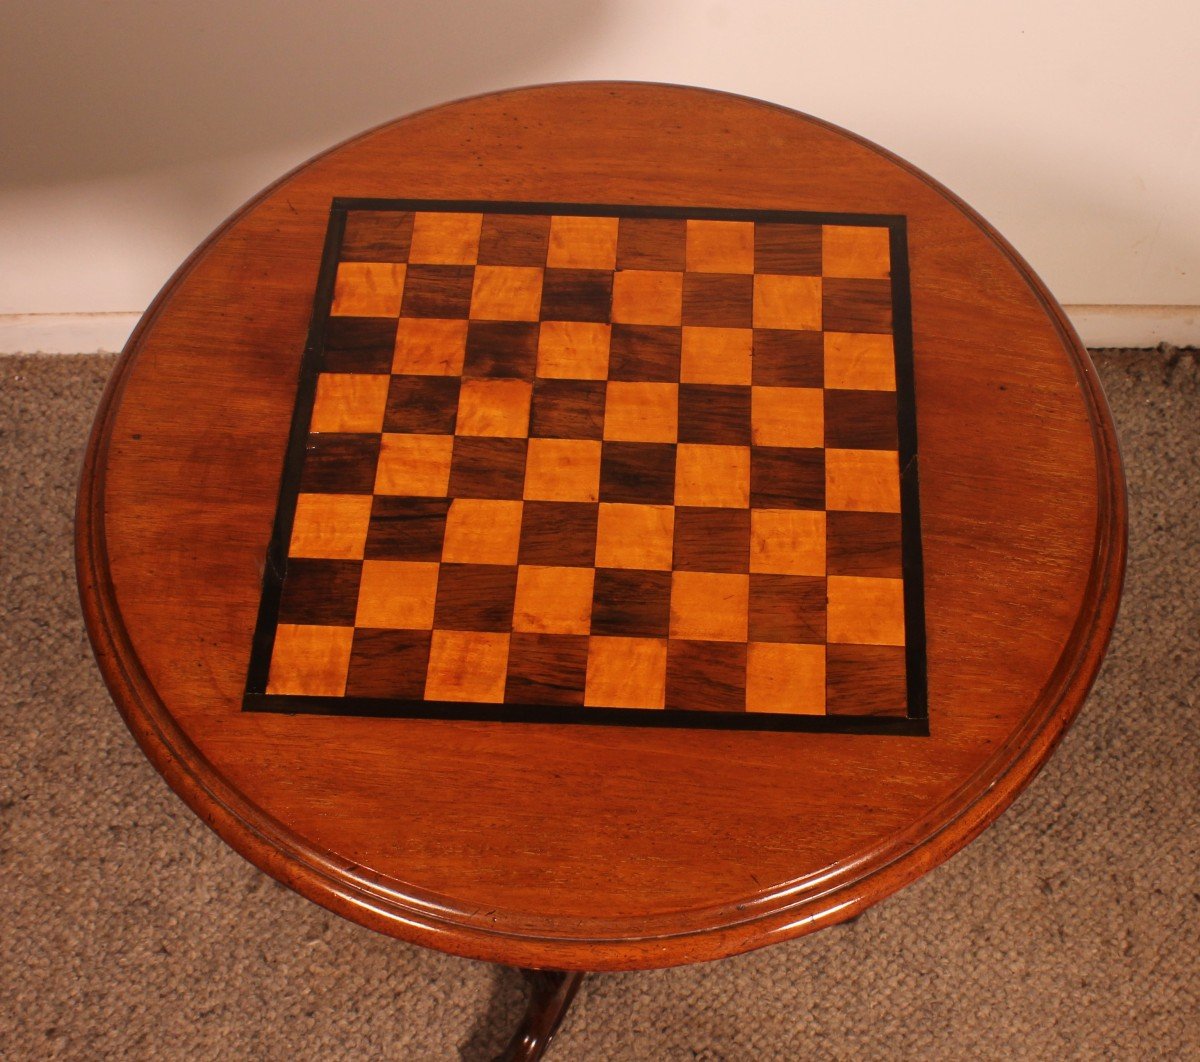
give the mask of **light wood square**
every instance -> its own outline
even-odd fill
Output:
[[[431,701],[502,703],[504,699],[510,638],[510,634],[444,630],[435,630],[432,635],[424,698]]]
[[[450,504],[446,522],[441,559],[446,562],[485,564],[516,564],[518,557],[523,504],[519,501],[454,498]]]
[[[729,274],[754,272],[754,226],[752,222],[742,222],[689,219],[687,223],[686,266],[687,271]]]
[[[482,213],[419,212],[415,214],[408,261],[413,264],[473,265],[477,259],[482,220]]]
[[[895,451],[839,449],[826,449],[825,454],[826,508],[830,510],[847,510],[897,513],[901,508],[899,469],[899,454]]]
[[[675,442],[677,438],[678,408],[678,385],[668,383],[608,381],[606,392],[603,432],[604,439],[615,441],[654,442]]]
[[[510,379],[468,378],[462,381],[459,397],[456,430],[457,435],[520,438],[528,435],[532,384],[522,380]]]
[[[398,374],[459,376],[463,368],[468,324],[466,320],[454,320],[430,318],[399,318],[391,372]]]
[[[365,560],[362,569],[355,622],[355,627],[398,629],[430,629],[433,625],[439,567],[437,562]]]
[[[822,328],[822,285],[820,277],[767,274],[755,274],[754,279],[753,306],[753,324],[758,328],[801,330],[816,331]]]
[[[592,502],[598,500],[601,454],[601,442],[597,440],[574,440],[536,438],[529,439],[524,488],[524,499],[533,500]]]
[[[518,570],[513,626],[514,631],[538,633],[574,634],[588,634],[590,629],[595,568],[521,565]]]
[[[344,694],[355,628],[330,626],[279,624],[276,628],[266,692],[275,695],[325,696],[340,697]]]
[[[615,217],[594,217],[555,215],[551,220],[547,262],[548,267],[610,270],[615,269],[619,218]]]
[[[824,392],[819,388],[753,386],[751,393],[752,440],[755,446],[817,448],[824,446]]]
[[[376,473],[375,493],[383,495],[402,495],[420,497],[445,497],[448,489],[454,437],[449,435],[431,435],[386,433],[381,436],[381,444]]]
[[[544,378],[605,380],[608,375],[611,325],[587,322],[545,321],[540,324],[537,364],[537,375]]]
[[[614,323],[679,326],[682,318],[682,273],[652,270],[624,270],[613,274],[612,319]]]
[[[653,570],[670,570],[672,566],[674,520],[675,506],[601,502],[599,506],[596,548],[596,566],[602,568],[619,568]]]
[[[844,576],[829,576],[827,583],[828,590],[827,639],[830,643],[843,643],[885,645],[905,645],[903,579]]]
[[[824,336],[824,383],[826,388],[850,390],[896,390],[894,343],[892,336],[884,334],[870,334],[826,332]]]
[[[687,383],[749,385],[752,379],[752,351],[753,329],[685,326],[682,330],[681,382]]]
[[[672,638],[696,640],[745,642],[748,636],[749,575],[683,571],[675,571],[672,575],[670,614],[670,634]]]
[[[825,646],[792,643],[750,642],[747,648],[747,672],[746,709],[753,712],[822,715],[826,712],[825,679]]]
[[[477,266],[474,275],[470,317],[475,320],[516,321],[538,321],[541,299],[543,270],[539,268],[508,266]]]
[[[300,493],[297,498],[289,549],[289,557],[336,559],[359,559],[363,557],[373,499],[369,495],[318,494]]]
[[[588,706],[663,709],[665,701],[667,643],[665,639],[591,636],[589,647],[584,704]]]
[[[750,571],[756,573],[816,576],[824,576],[826,572],[826,515],[824,511],[792,509],[781,510],[753,509],[751,515]]]
[[[822,271],[825,276],[843,278],[888,278],[890,274],[890,230],[879,226],[824,225],[822,235]]]
[[[334,316],[399,317],[406,273],[406,265],[399,263],[344,262],[338,265],[330,314]]]
[[[750,448],[745,446],[698,444],[678,444],[676,458],[675,504],[706,507],[747,507],[749,503],[750,471]]]
[[[318,376],[315,399],[310,425],[311,432],[352,433],[379,433],[383,427],[390,377],[382,374],[352,374],[322,373]]]

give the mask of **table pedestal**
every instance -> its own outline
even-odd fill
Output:
[[[563,1019],[585,975],[580,972],[520,969],[528,984],[530,996],[526,1015],[505,1050],[497,1057],[496,1062],[532,1062],[543,1057]]]

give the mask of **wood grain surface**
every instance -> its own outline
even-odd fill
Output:
[[[716,958],[802,934],[851,916],[947,858],[999,814],[1044,761],[1083,702],[1115,620],[1125,555],[1125,497],[1113,428],[1091,365],[1054,301],[1015,253],[966,206],[910,166],[850,135],[777,106],[697,89],[591,82],[517,90],[434,108],[365,134],[299,168],[242,209],[180,268],[136,330],[104,399],[85,463],[78,510],[78,568],[85,616],[106,682],[144,752],[194,810],[247,858],[310,898],[371,928],[460,954],[530,967],[625,970]],[[266,557],[332,198],[342,197],[595,203],[904,215],[908,231],[928,640],[929,736],[686,730],[253,713],[240,710]],[[679,306],[746,305],[780,329],[830,328],[860,337],[834,354],[835,374],[879,388],[894,383],[870,336],[892,327],[879,246],[869,233],[844,233],[828,247],[753,246],[737,231],[700,230],[688,269],[717,278],[675,291],[657,270],[679,253],[663,234],[625,241],[595,218],[504,233],[451,217],[431,228],[361,225],[347,234],[359,281],[333,293],[336,314],[398,314],[410,298],[431,318],[476,296],[517,325],[530,315],[528,285],[509,275],[463,276],[466,243],[478,251],[515,241],[562,272],[622,268],[611,295],[613,317],[643,331]],[[384,433],[378,462],[400,481],[420,467],[434,495],[472,497],[471,470],[432,435]],[[336,384],[320,395],[319,414],[334,436],[370,429],[409,406]],[[301,632],[285,650],[295,667],[327,675],[344,654],[413,653],[412,639],[387,630],[361,646]],[[436,675],[448,686],[484,675],[498,634],[442,635]],[[846,504],[837,557],[868,556],[883,575],[897,562],[878,542],[887,511]],[[327,561],[366,550],[367,523],[353,513],[331,524],[315,513],[301,525]],[[855,575],[839,576],[828,622],[878,622],[886,643],[888,610]],[[830,658],[838,679],[867,673],[880,699],[895,685],[898,661],[887,643]],[[837,269],[814,291],[795,275],[743,294],[741,276],[820,251]],[[587,321],[556,328],[557,364],[572,375],[598,351]],[[812,662],[790,645],[758,671],[799,688],[811,681]],[[427,608],[380,569],[374,609]],[[448,349],[421,324],[403,347],[419,364]],[[509,397],[458,408],[502,433]],[[313,598],[335,608],[336,568],[312,569]],[[371,337],[344,335],[338,356],[348,364],[370,356]],[[439,262],[376,268],[403,245]],[[549,496],[562,466],[550,446],[537,464]],[[615,698],[643,672],[618,667],[604,673]],[[771,383],[805,387],[803,358]],[[470,443],[495,450],[516,440],[483,436]],[[882,428],[871,418],[859,428],[877,446]],[[762,527],[759,548],[791,529]],[[696,673],[729,665],[717,657],[696,662]],[[738,374],[736,350],[716,359]],[[639,667],[657,675],[649,647]],[[698,372],[713,352],[692,351]]]

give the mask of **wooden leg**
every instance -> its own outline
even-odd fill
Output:
[[[581,972],[548,971],[521,969],[530,990],[530,998],[525,1018],[505,1050],[496,1058],[496,1062],[532,1062],[542,1058],[574,997],[584,976]]]

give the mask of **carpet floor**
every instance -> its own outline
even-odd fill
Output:
[[[1130,485],[1132,536],[1126,596],[1109,657],[1083,714],[1049,764],[1009,812],[964,852],[850,924],[725,962],[659,972],[597,976],[586,982],[551,1053],[555,1059],[1020,1059],[1200,1057],[1200,680],[1200,364],[1194,351],[1103,351],[1096,358],[1118,423]],[[523,1008],[518,974],[398,943],[344,921],[276,884],[228,849],[167,789],[126,732],[97,674],[81,623],[71,562],[73,497],[85,436],[114,358],[60,356],[0,358],[0,485],[3,491],[3,619],[0,632],[0,1056],[9,1059],[485,1059],[502,1045]]]

